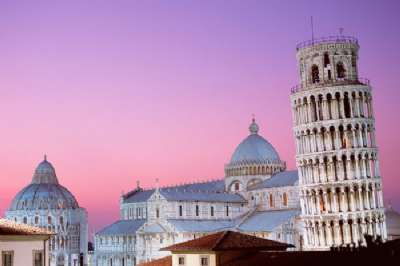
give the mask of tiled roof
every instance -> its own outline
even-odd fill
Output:
[[[223,231],[203,237],[189,241],[177,244],[164,248],[159,250],[166,251],[218,251],[241,250],[285,250],[289,247],[292,247],[292,245],[287,244],[271,240],[256,237],[236,232],[228,231]]]
[[[293,186],[298,184],[298,171],[296,170],[292,170],[290,171],[286,171],[280,172],[274,175],[270,178],[265,180],[261,183],[253,188],[251,189],[254,190],[265,188],[281,187],[288,186]]]
[[[159,259],[153,260],[149,262],[138,264],[138,266],[172,266],[172,256],[168,256]]]
[[[184,191],[173,189],[160,189],[160,193],[169,201],[184,201],[215,202],[220,202],[241,203],[245,203],[246,201],[242,196],[238,194],[222,193],[218,192],[200,191],[187,191],[189,190]]]
[[[144,224],[146,220],[142,219],[140,220],[120,220],[106,227],[97,233],[97,235],[118,235],[129,234],[133,234]]]
[[[230,229],[234,227],[234,221],[230,220],[198,220],[176,219],[169,219],[168,222],[174,226],[177,231],[182,232],[213,232]]]
[[[223,178],[219,180],[208,181],[189,184],[178,185],[178,186],[167,187],[164,189],[176,189],[180,190],[197,191],[207,191],[220,192],[224,192],[225,188],[225,182]]]
[[[51,231],[30,225],[17,223],[6,219],[0,219],[0,235],[54,235]]]
[[[160,188],[160,193],[169,201],[189,201],[212,202],[220,202],[241,203],[245,203],[246,201],[241,195],[235,194],[225,193],[224,190],[225,185],[223,180],[218,180],[214,181],[205,182],[190,184],[186,184],[178,186]],[[155,189],[147,190],[136,189],[124,195],[124,203],[143,202],[147,201],[155,191]]]
[[[220,192],[224,192],[225,186],[224,180],[222,179],[220,180],[215,180],[211,181],[201,182],[190,184],[186,184],[175,186],[166,187],[160,188],[160,191],[169,191],[172,198],[175,193],[186,193],[184,192],[191,193],[195,192],[197,193],[204,192],[213,193]],[[136,189],[124,195],[124,203],[143,202],[148,200],[155,191],[155,189],[144,190],[142,189]]]
[[[123,198],[124,203],[125,203],[144,202],[148,200],[155,191],[155,189],[147,190],[138,190],[136,189],[124,195],[124,200]]]
[[[166,231],[158,224],[156,223],[153,224],[145,225],[143,229],[144,232],[149,233],[161,233]]]
[[[300,215],[300,210],[294,209],[290,209],[288,210],[283,210],[269,211],[257,212],[252,215],[239,226],[238,230],[245,232],[270,232],[280,225],[285,223],[294,217]]]

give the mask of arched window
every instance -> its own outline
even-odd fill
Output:
[[[338,62],[336,66],[337,75],[338,79],[339,77],[340,79],[345,78],[346,74],[345,71],[346,73],[346,71],[342,62]]]
[[[286,192],[284,193],[283,194],[283,198],[282,196],[283,200],[283,206],[288,206],[288,197]]]
[[[199,205],[196,205],[196,209],[195,207],[196,212],[196,216],[199,216]]]
[[[62,216],[59,218],[60,225],[63,225],[64,224],[64,220]]]
[[[181,216],[182,218],[183,214],[183,207],[181,204],[179,207],[179,216]]]
[[[328,53],[324,53],[324,67],[328,67],[326,66],[330,64],[330,60],[329,55]]]
[[[156,208],[156,218],[159,218],[160,216],[160,212],[159,208]]]
[[[228,218],[229,214],[229,206],[226,206],[226,215]]]
[[[312,83],[319,83],[320,79],[319,78],[319,70],[317,65],[313,65],[311,69],[312,81]]]
[[[237,181],[234,185],[234,189],[235,191],[239,191],[240,187],[239,181],[238,183]]]
[[[48,224],[52,224],[52,220],[51,216],[48,216]]]
[[[35,224],[38,224],[39,222],[39,217],[36,216],[35,219]]]
[[[351,114],[350,100],[347,91],[344,96],[344,110],[345,116],[346,118],[350,118]]]
[[[213,218],[214,215],[214,206],[211,206],[210,209],[210,213]]]
[[[27,224],[27,217],[24,217],[23,219],[23,223],[26,224]]]
[[[269,196],[269,205],[272,209],[274,207],[274,203],[273,196],[271,193]]]

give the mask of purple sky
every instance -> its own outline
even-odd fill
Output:
[[[92,232],[118,218],[118,203],[121,192],[134,188],[138,178],[145,187],[153,186],[157,177],[162,185],[223,177],[223,168],[236,146],[246,135],[252,112],[256,115],[262,134],[274,145],[290,168],[294,168],[294,146],[289,98],[290,87],[298,82],[295,48],[296,43],[310,38],[310,15],[314,17],[315,35],[319,37],[338,33],[340,27],[344,27],[344,34],[358,37],[361,46],[359,63],[360,75],[372,80],[377,133],[384,184],[384,199],[400,209],[400,185],[397,179],[400,144],[398,137],[399,128],[400,98],[399,85],[400,1],[147,1],[0,1],[0,165],[1,172],[0,205],[1,214],[7,208],[12,198],[21,188],[29,183],[34,169],[45,153],[56,168],[61,183],[70,189],[89,212]]]

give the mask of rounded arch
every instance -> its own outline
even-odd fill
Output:
[[[346,70],[344,65],[343,62],[339,61],[336,65],[336,68],[337,78],[342,79],[346,78]]]

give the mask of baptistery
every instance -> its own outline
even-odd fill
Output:
[[[6,214],[6,218],[18,222],[38,226],[52,231],[56,234],[51,238],[49,246],[50,250],[50,265],[59,266],[71,266],[86,265],[87,243],[87,213],[85,209],[80,207],[74,195],[66,188],[59,183],[55,169],[45,156],[43,161],[38,165],[34,173],[31,183],[22,189],[14,198]]]

